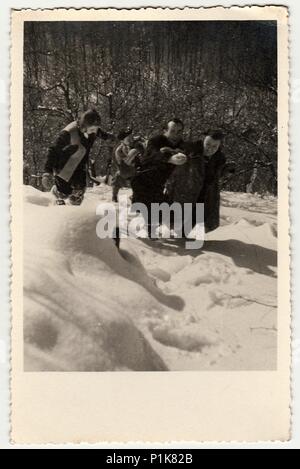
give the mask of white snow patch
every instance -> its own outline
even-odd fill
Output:
[[[36,371],[174,370],[253,370],[276,369],[277,325],[277,290],[276,279],[277,263],[276,214],[277,202],[276,198],[234,193],[223,193],[222,226],[207,235],[203,249],[187,251],[182,240],[163,241],[155,242],[138,239],[121,240],[121,252],[117,250],[112,240],[100,240],[96,234],[96,204],[111,200],[111,191],[106,185],[88,191],[82,207],[54,206],[50,195],[41,193],[30,187],[25,187],[24,282],[24,312],[25,370]]]

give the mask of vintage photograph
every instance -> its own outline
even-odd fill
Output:
[[[284,7],[224,7],[209,8],[62,9],[12,11],[11,19],[10,135],[12,304],[11,343],[11,439],[19,443],[53,443],[237,441],[287,441],[291,427],[290,366],[291,362],[289,168],[289,57],[288,10]]]
[[[24,21],[23,77],[24,297],[24,371],[96,372],[115,371],[243,371],[277,370],[277,319],[277,157],[278,153],[277,22],[271,20],[211,21]],[[197,246],[197,226],[203,239]],[[187,230],[181,229],[188,220],[191,224]]]

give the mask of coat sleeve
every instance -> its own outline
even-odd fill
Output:
[[[125,155],[123,153],[121,146],[118,146],[115,151],[115,159],[118,165],[120,165],[124,159]]]
[[[54,144],[49,147],[46,161],[44,169],[45,172],[48,173],[52,174],[55,168],[56,168],[57,162],[59,158],[62,154],[63,153],[63,149],[70,144],[70,133],[66,131],[62,131],[59,135],[54,143]]]
[[[110,140],[114,141],[116,140],[115,136],[111,133],[104,131],[100,128],[99,128],[98,132],[97,137],[102,139],[103,140]]]
[[[171,155],[171,153],[161,153],[160,150],[164,145],[163,144],[160,137],[158,136],[159,137],[154,137],[148,141],[147,147],[145,152],[141,159],[142,164],[154,163],[156,164],[163,163],[167,163]]]
[[[226,159],[225,155],[221,152],[218,154],[217,165],[216,169],[219,176],[219,177],[223,177],[225,172],[226,163]]]

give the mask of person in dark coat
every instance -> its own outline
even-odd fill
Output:
[[[79,205],[82,203],[87,184],[87,176],[89,157],[90,152],[96,138],[109,139],[114,139],[113,135],[103,131],[101,128],[101,118],[97,111],[93,109],[89,109],[81,115],[78,121],[72,122],[60,132],[55,142],[49,149],[45,166],[42,182],[45,189],[50,190],[54,181],[53,194],[56,196],[58,205],[64,205],[67,198],[72,205]]]
[[[224,134],[219,130],[209,130],[206,134],[203,140],[204,175],[204,182],[201,188],[197,201],[199,203],[204,203],[204,213],[205,231],[208,232],[214,230],[219,227],[220,221],[220,179],[229,172],[233,173],[235,169],[233,163],[226,163],[226,159],[222,149],[222,143],[224,139]],[[196,225],[195,214],[194,216],[193,224]]]
[[[203,155],[203,140],[192,142],[188,141],[184,142],[183,149],[187,157],[187,162],[183,165],[175,168],[166,184],[166,196],[169,204],[177,203],[181,204],[183,220],[179,225],[172,223],[175,232],[181,235],[187,223],[191,223],[194,216],[194,210],[191,211],[191,204],[194,206],[197,202],[199,196],[204,183],[205,165]]]
[[[179,119],[175,118],[168,121],[163,133],[154,137],[149,139],[146,149],[136,174],[131,183],[133,192],[132,203],[142,203],[147,208],[148,214],[148,233],[151,238],[152,225],[151,218],[151,206],[154,202],[160,204],[167,201],[164,191],[166,183],[175,167],[185,164],[187,160],[186,156],[183,151],[184,147],[183,135],[184,123]]]
[[[205,170],[203,154],[203,144],[202,139],[198,141],[192,142],[185,141],[183,145],[183,150],[187,157],[187,162],[182,166],[175,168],[166,184],[166,191],[167,197],[170,203],[177,202],[181,204],[188,203],[196,203],[198,199],[201,189],[204,183],[204,174]]]
[[[226,163],[226,159],[222,150],[222,144],[224,137],[223,133],[218,130],[211,130],[205,133],[205,137],[197,142],[185,142],[185,146],[184,150],[188,158],[188,162],[184,166],[176,168],[167,182],[166,188],[169,204],[176,202],[182,204],[192,204],[192,227],[203,220],[196,220],[196,203],[204,203],[204,215],[205,231],[208,232],[215,229],[219,226],[220,198],[220,192],[219,181],[227,172],[234,172],[234,165],[231,163]],[[185,210],[185,217],[190,216]]]

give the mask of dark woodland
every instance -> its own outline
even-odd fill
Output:
[[[158,132],[165,121],[176,116],[185,122],[185,137],[190,140],[197,139],[209,128],[216,127],[224,130],[226,137],[224,152],[229,159],[236,162],[236,174],[222,182],[224,190],[277,194],[277,28],[275,22],[251,21],[217,22],[48,22],[29,22],[25,24],[24,63],[24,160],[32,175],[37,175],[42,172],[48,148],[60,130],[91,105],[99,109],[103,123],[103,129],[117,133],[122,127],[133,126],[135,135],[149,137]],[[98,173],[103,175],[113,148],[100,141],[93,148]]]

